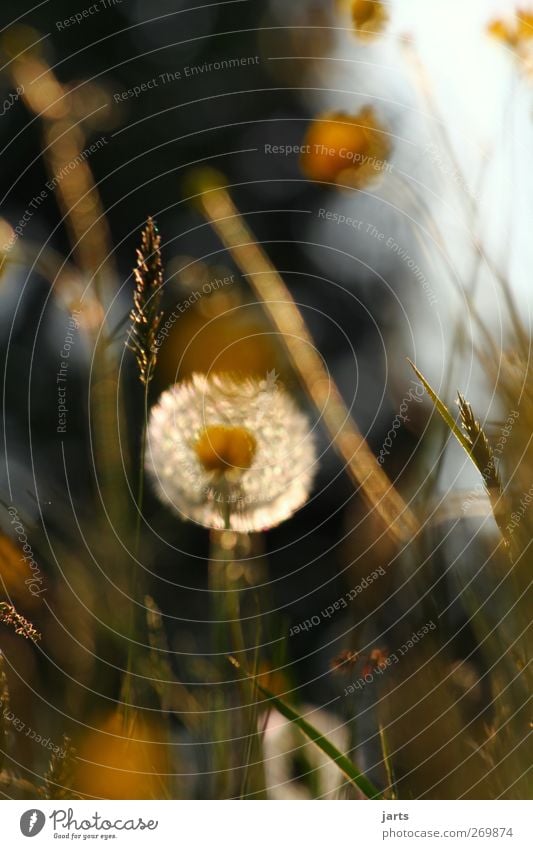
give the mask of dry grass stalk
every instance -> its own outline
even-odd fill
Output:
[[[15,776],[10,772],[6,770],[0,772],[0,793],[9,799],[34,799],[38,797],[39,792],[36,786],[27,780]]]
[[[31,36],[15,24],[3,35],[3,45],[8,55],[13,54],[9,67],[14,83],[23,90],[22,97],[27,108],[43,122],[43,155],[50,177],[54,179],[55,195],[63,215],[77,263],[84,272],[94,275],[97,289],[99,276],[104,272],[115,274],[111,236],[104,209],[86,154],[86,137],[83,126],[72,106],[72,97],[69,87],[61,83],[37,43],[30,47]],[[28,47],[21,51],[20,44],[28,40]],[[37,42],[38,32],[31,31]]]
[[[49,800],[54,799],[67,799],[78,798],[76,794],[71,790],[76,751],[67,735],[63,735],[62,754],[53,754],[49,763],[48,769],[44,776],[44,785],[40,791],[41,798]]]
[[[132,324],[127,346],[135,353],[141,382],[145,387],[152,379],[157,359],[158,349],[156,345],[156,339],[162,316],[160,309],[163,281],[163,270],[160,246],[161,239],[153,220],[150,216],[141,236],[141,247],[137,249],[137,265],[134,271],[135,281],[134,306],[130,314]]]
[[[30,622],[17,612],[14,606],[6,602],[0,602],[0,622],[15,629],[15,633],[35,642],[41,638],[41,636]]]
[[[462,427],[471,447],[471,455],[483,478],[486,487],[489,492],[496,490],[500,495],[502,488],[493,451],[480,423],[475,418],[470,404],[461,393],[458,393],[458,405],[460,413]]]
[[[163,710],[177,713],[186,726],[192,730],[197,730],[199,722],[198,716],[201,711],[201,705],[197,700],[177,678],[167,658],[170,653],[164,629],[161,611],[152,597],[147,595],[144,599],[146,614],[150,652],[146,667],[146,676],[150,675],[152,679],[152,684],[159,696]]]
[[[24,25],[14,24],[2,34],[1,45],[10,58],[9,71],[15,85],[23,90],[22,99],[27,109],[37,118],[42,130],[42,155],[70,242],[75,263],[79,270],[90,278],[90,286],[68,273],[57,274],[52,282],[54,294],[67,304],[69,309],[79,308],[82,313],[80,324],[84,332],[88,332],[96,346],[94,376],[91,393],[91,420],[93,425],[97,471],[108,512],[112,513],[114,522],[122,522],[127,513],[126,496],[117,483],[123,476],[123,455],[115,435],[119,433],[121,427],[116,415],[118,386],[117,363],[103,343],[107,342],[105,327],[105,304],[113,299],[117,275],[111,234],[104,207],[92,170],[90,150],[98,148],[96,142],[88,147],[84,120],[80,120],[75,102],[76,90],[61,82],[40,46],[42,41],[38,32]],[[91,127],[96,127],[98,123],[95,111],[91,116]],[[64,272],[68,266],[62,264],[59,270]]]
[[[496,461],[493,451],[480,423],[475,418],[471,406],[462,395],[458,393],[458,404],[463,432],[470,446],[470,456],[481,474],[490,499],[493,514],[503,539],[506,548],[510,550],[511,542],[509,534],[507,530],[505,517],[506,513],[505,502],[500,478],[496,465]]]

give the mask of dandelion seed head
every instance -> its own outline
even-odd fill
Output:
[[[208,377],[195,373],[190,381],[177,384],[164,392],[151,412],[147,437],[146,467],[159,498],[182,517],[208,527],[222,529],[227,525],[236,532],[260,531],[275,526],[292,515],[308,498],[316,463],[315,443],[307,417],[299,411],[292,399],[273,379],[270,373],[265,380],[248,378],[243,380],[224,374]]]

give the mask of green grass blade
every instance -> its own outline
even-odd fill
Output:
[[[473,445],[464,433],[462,429],[455,421],[445,405],[419,370],[409,358],[406,358],[420,380],[439,413],[478,471],[481,475],[489,496],[495,521],[498,527],[505,547],[508,551],[511,560],[513,560],[513,555],[511,551],[511,539],[507,531],[504,518],[502,520],[503,496],[501,490],[501,485],[496,475],[497,491],[488,485],[486,477],[486,471],[489,466],[488,460],[480,461],[476,458],[475,443]],[[465,404],[464,398],[459,394],[459,402]],[[491,451],[485,436],[487,451]],[[470,407],[470,416],[474,417]],[[481,428],[477,426],[483,436]]]
[[[258,691],[273,704],[280,714],[297,726],[308,739],[312,742],[328,757],[334,762],[347,779],[369,799],[381,799],[382,795],[368,778],[359,772],[351,760],[340,751],[312,725],[303,718],[280,698],[261,685],[248,673],[244,670],[235,658],[229,657],[230,662],[253,682]]]
[[[388,797],[394,800],[398,798],[396,787],[396,782],[387,739],[384,728],[380,722],[379,727],[379,733],[381,749],[389,786],[389,792]]]

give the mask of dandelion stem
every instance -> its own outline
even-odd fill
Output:
[[[236,682],[229,680],[227,663],[228,647],[245,663],[247,655],[247,648],[241,620],[239,578],[231,575],[231,566],[242,556],[243,544],[247,537],[229,530],[229,517],[231,506],[228,501],[227,520],[228,531],[211,531],[211,550],[209,568],[209,588],[213,593],[214,645],[220,656],[220,670],[223,686],[219,690],[224,701],[222,710],[217,710],[216,717],[217,724],[216,738],[226,741],[233,739],[242,741],[242,746],[226,742],[220,745],[232,746],[226,757],[236,762],[236,776],[241,775],[240,787],[234,786],[231,792],[242,797],[247,787],[251,784],[254,797],[259,799],[264,790],[263,770],[255,766],[260,763],[259,736],[256,719],[257,707],[253,689],[248,681],[240,676]],[[241,702],[235,705],[236,693]]]

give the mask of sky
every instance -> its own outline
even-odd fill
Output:
[[[459,385],[477,407],[496,419],[500,412],[485,381],[474,343],[477,339],[462,292],[472,286],[478,244],[483,257],[474,290],[476,307],[501,348],[512,346],[507,313],[495,270],[509,280],[524,324],[530,327],[533,257],[533,186],[531,160],[533,145],[533,76],[508,48],[487,33],[487,25],[496,17],[512,18],[517,3],[505,0],[392,0],[387,34],[370,44],[356,41],[345,18],[346,31],[338,30],[335,44],[325,60],[316,62],[311,75],[319,90],[303,95],[310,110],[339,109],[355,112],[371,99],[381,120],[389,127],[393,148],[394,179],[387,178],[369,192],[339,193],[336,210],[377,224],[380,230],[400,243],[424,271],[439,299],[434,307],[421,294],[417,280],[407,272],[404,280],[398,280],[398,258],[364,233],[330,228],[328,238],[355,257],[360,272],[354,276],[354,261],[348,258],[338,271],[346,286],[352,285],[364,296],[374,284],[372,272],[365,281],[364,265],[378,272],[406,309],[398,335],[436,387],[443,388],[451,366],[453,390]],[[456,321],[465,319],[473,338],[460,358],[453,340]],[[319,241],[324,236],[322,223],[310,221],[311,240]],[[524,0],[520,7],[533,11],[533,3]],[[465,466],[463,483],[468,483],[469,471]],[[331,261],[325,251],[324,268]],[[427,221],[432,220],[437,238]],[[397,366],[392,356],[391,371]]]

